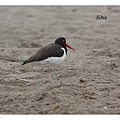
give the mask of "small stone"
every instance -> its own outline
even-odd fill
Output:
[[[104,109],[108,109],[105,105]]]

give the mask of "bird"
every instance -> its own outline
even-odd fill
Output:
[[[50,81],[52,81],[51,75],[51,71],[50,71],[49,67],[54,66],[59,64],[64,61],[65,58],[67,54],[67,47],[74,51],[75,51],[75,49],[66,43],[66,39],[64,37],[60,37],[56,39],[54,43],[49,44],[44,47],[43,47],[40,49],[34,54],[29,58],[22,63],[22,65],[23,65],[33,62],[39,62],[41,65],[46,66],[48,67],[48,76]]]

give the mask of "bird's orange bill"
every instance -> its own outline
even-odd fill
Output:
[[[75,49],[70,46],[71,45],[66,44],[67,47],[75,51]]]

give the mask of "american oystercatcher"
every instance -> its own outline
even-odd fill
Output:
[[[41,65],[47,66],[49,67],[51,66],[60,64],[65,58],[67,54],[67,47],[73,50],[75,50],[75,49],[71,47],[71,46],[66,43],[66,39],[64,37],[60,37],[56,39],[54,43],[48,45],[40,49],[33,55],[28,59],[22,63],[22,65],[32,62],[38,61]],[[50,69],[48,67],[48,75],[50,80],[52,80],[51,77],[50,73]]]

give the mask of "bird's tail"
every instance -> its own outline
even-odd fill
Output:
[[[32,56],[21,64],[22,65],[24,65],[31,62],[35,61],[35,56],[34,55]]]
[[[25,61],[20,65],[23,65],[27,63],[27,59],[26,61]]]

